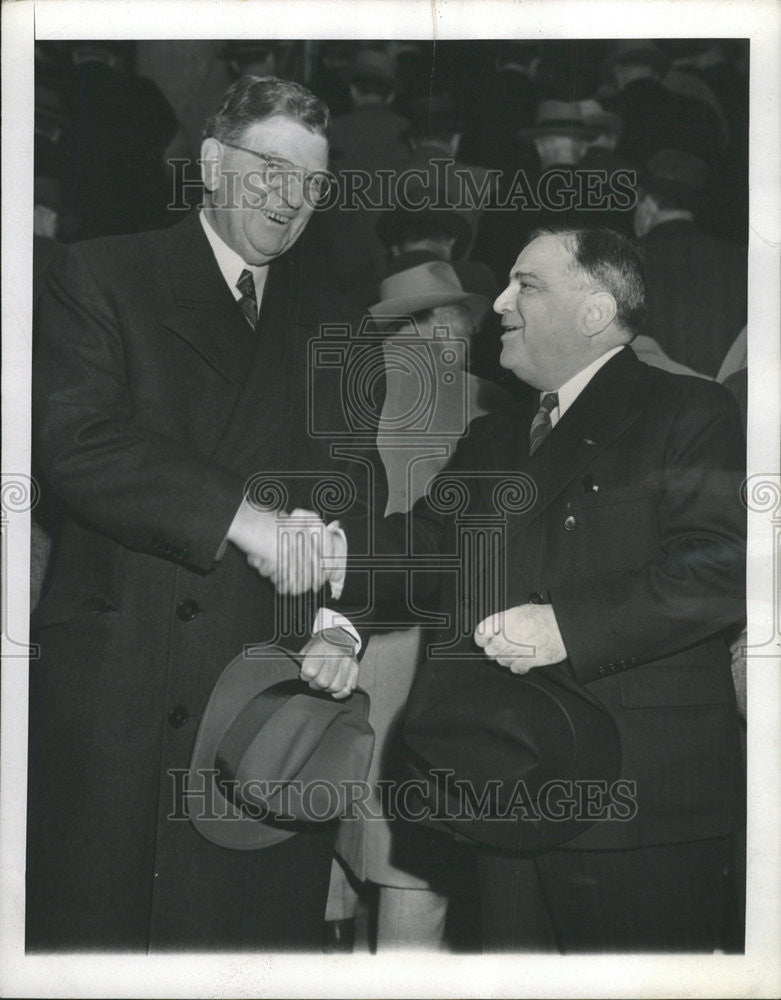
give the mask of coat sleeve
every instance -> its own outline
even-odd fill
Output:
[[[476,466],[476,459],[490,416],[484,416],[472,421],[466,433],[458,442],[451,458],[432,483],[427,493],[422,496],[408,513],[398,512],[374,519],[374,544],[371,558],[359,560],[361,567],[359,571],[351,561],[348,535],[347,582],[354,575],[361,575],[372,604],[372,626],[380,630],[387,627],[382,623],[391,620],[413,626],[420,618],[408,605],[408,578],[411,564],[425,556],[436,562],[441,555],[446,527],[452,517],[435,498],[439,495],[451,493],[453,480],[462,482],[467,495],[474,486],[471,474]],[[418,569],[415,578],[415,600],[421,608],[435,610],[438,605],[441,575],[435,572],[422,572]],[[383,508],[387,491],[383,496]]]
[[[569,581],[550,588],[550,597],[573,671],[582,682],[658,660],[695,645],[743,619],[745,612],[745,547],[746,513],[740,496],[744,472],[745,443],[739,415],[731,399],[718,386],[693,382],[673,419],[663,449],[661,476],[662,488],[657,515],[659,545],[656,553],[641,570]],[[620,544],[620,530],[631,530],[631,525],[620,526],[611,544]]]
[[[208,572],[215,564],[218,551],[244,492],[241,477],[203,456],[184,443],[153,431],[138,420],[124,360],[123,334],[107,293],[99,287],[87,256],[74,246],[52,268],[38,309],[33,377],[33,413],[36,467],[74,516],[128,548],[150,553]]]

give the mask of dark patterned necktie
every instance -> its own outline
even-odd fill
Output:
[[[256,293],[254,279],[252,274],[249,270],[244,269],[241,274],[239,279],[236,284],[237,289],[241,292],[241,297],[238,302],[245,318],[253,330],[255,330],[258,316]]]
[[[552,429],[552,424],[550,414],[558,405],[558,394],[554,392],[541,395],[540,407],[532,423],[530,431],[530,457],[534,453]]]

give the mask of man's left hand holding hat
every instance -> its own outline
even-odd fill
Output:
[[[359,667],[356,657],[360,648],[354,636],[343,627],[334,626],[323,629],[312,637],[302,651],[303,663],[300,675],[301,679],[308,682],[310,688],[331,693],[335,699],[344,699],[354,691],[358,681]]]

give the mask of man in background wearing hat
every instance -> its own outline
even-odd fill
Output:
[[[386,52],[363,47],[356,55],[350,77],[350,92],[353,110],[333,120],[331,131],[331,166],[343,183],[347,172],[360,172],[360,184],[357,189],[366,192],[362,197],[374,204],[379,202],[382,190],[377,170],[400,170],[409,157],[410,150],[403,136],[409,122],[390,108],[396,85],[394,61]],[[369,304],[383,267],[383,251],[375,231],[378,212],[357,202],[347,210],[337,207],[323,215],[333,274],[343,292],[356,305],[363,308]],[[349,203],[351,197],[348,192],[345,196]]]
[[[466,371],[472,341],[490,307],[490,298],[464,290],[452,265],[443,260],[418,260],[416,254],[403,254],[390,262],[380,287],[380,300],[369,308],[378,330],[384,334],[386,393],[376,441],[387,477],[388,499],[384,515],[409,511],[447,461],[472,419],[507,408],[512,399],[503,389]],[[459,881],[458,858],[431,841],[430,832],[400,827],[400,823],[377,818],[386,814],[378,781],[399,778],[401,718],[421,652],[421,630],[414,628],[371,636],[361,663],[360,685],[370,696],[369,719],[377,738],[369,774],[370,796],[365,805],[373,819],[343,822],[337,842],[338,854],[356,878],[378,885],[377,949],[400,948],[439,948],[443,944],[449,890]],[[343,873],[336,865],[332,874],[327,931],[343,936],[355,911],[356,897]],[[446,858],[457,870],[448,872]]]
[[[452,259],[469,257],[483,207],[475,193],[490,189],[487,169],[457,160],[464,125],[449,94],[441,94],[415,100],[410,106],[410,121],[409,138],[412,154],[404,164],[404,171],[416,175],[416,185],[423,189],[420,194],[426,197],[426,204],[435,210],[456,212],[467,222],[469,229],[468,239],[453,249]],[[411,201],[418,197],[419,192],[404,186],[403,190]]]
[[[677,149],[665,149],[653,156],[641,176],[641,191],[634,218],[634,227],[645,257],[648,315],[644,333],[655,339],[673,359],[711,377],[715,377],[724,358],[747,319],[747,253],[745,248],[707,233],[697,225],[696,218],[705,201],[709,172],[706,164],[697,157]]]
[[[661,149],[676,146],[709,161],[723,153],[725,139],[723,114],[712,92],[706,100],[702,99],[703,87],[697,88],[698,80],[686,79],[686,74],[670,74],[670,58],[658,44],[646,39],[618,40],[602,66],[604,79],[618,91],[605,99],[605,106],[622,116],[625,128],[620,149],[621,154],[638,167]]]
[[[492,266],[498,276],[502,275],[507,260],[532,230],[549,225],[569,225],[577,228],[605,226],[628,231],[634,191],[631,172],[614,155],[588,156],[592,144],[616,129],[616,117],[599,114],[594,102],[545,99],[538,105],[535,123],[516,132],[518,171],[506,173],[502,198],[510,204],[485,212],[475,246],[475,256]],[[530,153],[533,161],[527,168]]]
[[[385,247],[387,256],[386,276],[435,260],[449,261],[464,291],[480,295],[492,301],[498,292],[498,284],[491,268],[479,261],[460,259],[471,238],[471,230],[462,212],[439,208],[418,211],[410,208],[398,207],[393,212],[383,213],[377,225],[377,233]],[[473,374],[491,381],[506,380],[506,374],[498,365],[499,347],[497,318],[490,313],[478,327],[471,342],[469,369]]]
[[[341,533],[312,514],[316,484],[334,482],[341,495],[356,494],[343,512],[365,523],[367,491],[352,464],[331,457],[324,438],[309,434],[310,344],[323,323],[351,320],[299,240],[310,220],[327,164],[328,109],[300,85],[270,77],[243,77],[228,90],[218,111],[205,125],[201,154],[205,200],[203,208],[169,229],[71,245],[52,268],[40,302],[33,375],[35,458],[64,520],[47,587],[31,624],[42,655],[31,664],[30,764],[27,863],[27,948],[35,951],[319,948],[333,840],[334,824],[311,825],[282,842],[260,839],[249,851],[217,846],[194,830],[182,806],[210,809],[206,787],[196,779],[181,802],[177,777],[186,771],[202,713],[221,671],[250,643],[282,642],[308,652],[303,675],[316,690],[341,700],[355,687],[355,638],[336,626],[310,637],[319,604],[339,599],[339,580],[308,600],[298,596],[321,585],[323,573],[311,559],[280,560],[277,540],[315,535],[336,551]],[[338,387],[316,381],[318,416],[334,434],[340,431],[341,398]]]
[[[585,951],[711,950],[720,947],[728,894],[724,874],[743,809],[739,729],[726,634],[744,615],[745,512],[740,501],[746,443],[735,404],[721,386],[648,368],[627,347],[643,320],[644,288],[640,256],[629,242],[607,229],[547,231],[534,234],[510,270],[509,284],[493,304],[503,323],[501,364],[537,391],[514,411],[475,420],[451,462],[411,514],[416,553],[465,553],[462,572],[441,577],[437,607],[449,623],[434,630],[410,695],[404,731],[419,773],[448,767],[473,786],[475,800],[492,777],[522,776],[530,791],[507,826],[489,813],[443,816],[446,827],[479,842],[484,946],[490,949]],[[510,483],[520,474],[526,500],[504,513],[504,543],[483,555],[458,534],[497,510],[501,492],[491,474]],[[563,830],[561,816],[545,811],[535,776],[540,772],[577,800],[581,774],[597,779],[596,798],[568,815],[578,829]],[[617,813],[605,799],[617,775],[629,797]],[[426,579],[414,593],[419,607]]]

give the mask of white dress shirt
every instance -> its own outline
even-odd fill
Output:
[[[236,301],[240,300],[242,292],[236,287],[243,270],[248,270],[253,276],[258,306],[260,306],[268,273],[268,265],[248,265],[232,248],[227,245],[211,226],[202,210],[199,215],[202,227],[211,247],[221,272]]]

